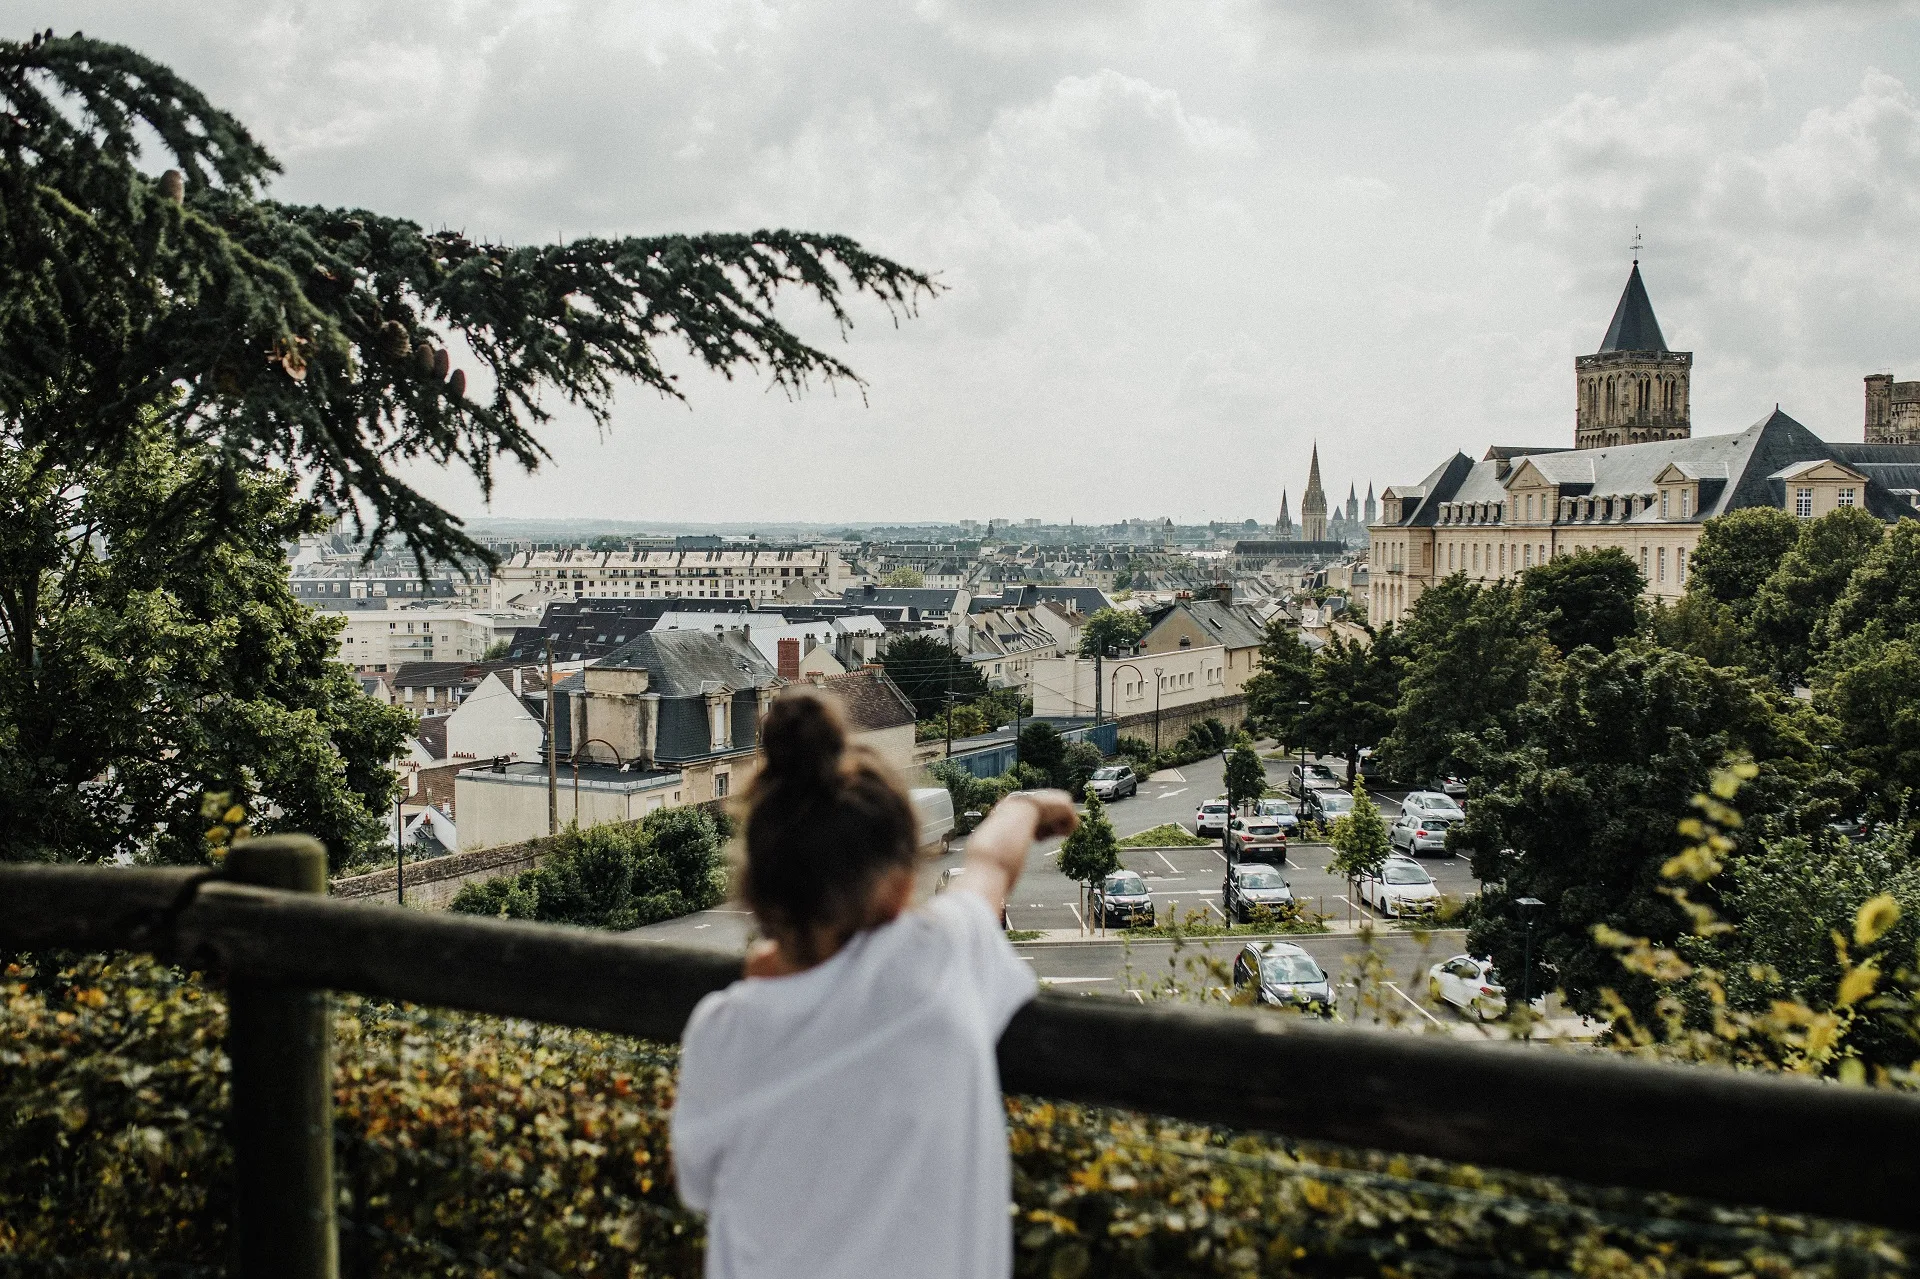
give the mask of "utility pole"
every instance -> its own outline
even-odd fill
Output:
[[[545,713],[545,727],[547,744],[549,837],[557,836],[557,743],[555,735],[555,703],[556,693],[554,682],[552,641],[550,634],[545,641],[546,700]]]
[[[404,871],[405,849],[403,810],[401,797],[397,795],[395,802],[396,859],[396,885],[397,905],[404,906]]]
[[[1094,658],[1094,726],[1096,730],[1100,725],[1102,717],[1102,653],[1097,649]]]
[[[950,759],[952,752],[952,715],[954,700],[953,680],[955,675],[951,657],[948,666],[947,677],[945,725],[946,732],[945,757]]]

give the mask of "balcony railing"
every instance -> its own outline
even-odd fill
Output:
[[[1003,1082],[1008,1092],[1227,1127],[1742,1206],[1911,1230],[1920,1213],[1920,1100],[1906,1095],[1704,1068],[1653,1065],[1594,1052],[1379,1033],[1258,1012],[1043,994],[1014,1018],[998,1047]],[[139,951],[224,976],[228,989],[239,1275],[334,1275],[335,1224],[325,991],[676,1042],[697,1000],[738,977],[737,959],[584,930],[356,904],[324,898],[319,848],[303,840],[257,840],[236,850],[223,874],[170,869],[0,866],[0,950]],[[1216,1149],[1207,1157],[1237,1176],[1272,1156]],[[1319,1178],[1334,1185],[1383,1174],[1351,1169]],[[1163,1163],[1199,1156],[1176,1142],[1160,1151]]]

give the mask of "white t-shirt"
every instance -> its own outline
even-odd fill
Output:
[[[994,1045],[1009,1019],[1036,991],[1035,977],[1007,941],[983,897],[959,888],[853,939],[828,961],[794,976],[743,979],[701,1000],[685,1032],[671,1136],[682,1200],[709,1215],[706,1274],[714,1279],[990,1278],[1011,1273],[1010,1168]]]

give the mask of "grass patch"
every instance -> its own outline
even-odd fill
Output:
[[[1163,824],[1118,840],[1119,847],[1185,847],[1217,844],[1219,840],[1199,837],[1174,823]]]
[[[1008,941],[1014,943],[1038,941],[1044,936],[1043,930],[1009,929],[1005,934]]]

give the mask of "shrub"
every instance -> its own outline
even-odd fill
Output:
[[[613,929],[628,929],[706,909],[725,898],[726,874],[722,859],[724,817],[699,806],[657,811],[636,824],[605,825],[584,829],[570,827],[559,836],[546,860],[533,869],[463,887],[452,903],[453,911]]]
[[[1093,772],[1104,765],[1105,760],[1098,747],[1084,740],[1075,740],[1066,745],[1063,764],[1066,787],[1076,800],[1084,796],[1086,784]]]
[[[1118,840],[1120,847],[1175,847],[1196,846],[1216,844],[1218,841],[1195,836],[1184,828],[1174,823],[1166,823]]]

